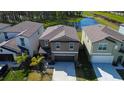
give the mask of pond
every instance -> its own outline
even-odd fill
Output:
[[[78,29],[82,29],[84,27],[92,25],[98,24],[96,20],[92,18],[88,18],[90,17],[86,18],[83,18],[78,22],[73,23],[73,26]]]

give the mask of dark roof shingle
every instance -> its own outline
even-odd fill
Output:
[[[28,37],[29,37],[34,33],[40,28],[42,24],[40,23],[28,21],[23,21],[25,22],[22,22],[18,24],[4,30],[4,32],[16,32],[20,34],[18,35],[22,35]]]
[[[12,25],[8,24],[0,23],[0,30],[4,29],[11,26]]]
[[[44,39],[52,41],[56,40],[56,42],[58,38],[59,39],[61,37],[66,36],[72,39],[72,40],[79,41],[79,38],[78,38],[76,29],[72,27],[68,26],[60,25],[55,25],[57,26],[48,27],[45,32],[41,35],[40,39]]]
[[[120,41],[123,41],[124,39],[124,35],[120,34],[120,33],[115,31],[112,29],[106,26],[99,24],[91,26],[89,26],[84,28],[84,30],[88,36],[88,39],[89,37],[91,41],[94,42],[104,39],[108,37],[110,37]]]

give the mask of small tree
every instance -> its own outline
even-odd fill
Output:
[[[21,62],[25,62],[28,57],[27,53],[24,53],[22,54],[18,56],[17,55],[15,59],[18,64],[23,63]]]
[[[44,60],[44,56],[40,55],[42,56],[33,57],[31,60],[30,66],[32,70],[38,70],[43,71],[44,69],[44,63],[43,65]]]
[[[31,59],[31,63],[30,66],[35,66],[42,62],[43,62],[44,58],[44,56],[36,56],[38,57],[34,57]]]

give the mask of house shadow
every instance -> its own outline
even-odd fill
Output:
[[[98,78],[102,77],[101,71],[103,74],[106,73],[110,74],[113,78],[118,79],[122,80],[121,79],[121,77],[120,76],[114,67],[110,64],[105,63],[103,64],[94,64],[94,69],[96,73],[97,77]]]

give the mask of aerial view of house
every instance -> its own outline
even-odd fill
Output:
[[[94,63],[103,63],[120,64],[124,64],[124,35],[116,31],[115,31],[108,27],[107,26],[98,24],[98,25],[89,26],[84,28],[83,39],[82,39],[87,49],[90,61]]]
[[[43,25],[40,23],[33,22],[29,21],[25,21],[23,22],[13,26],[8,27],[4,29],[2,29],[0,37],[1,38],[3,39],[3,43],[1,40],[2,43],[0,43],[0,60],[5,61],[14,61],[14,57],[18,54],[24,53],[25,51],[31,56],[33,56],[33,54],[38,53],[39,41],[38,42],[39,38],[39,37],[44,30]]]
[[[48,27],[40,37],[39,39],[40,41],[40,45],[43,49],[47,51],[48,50],[49,50],[48,53],[51,53],[52,61],[78,61],[78,53],[80,44],[79,39],[77,35],[77,32],[75,28],[63,25],[58,25],[54,26]]]
[[[64,11],[58,12],[18,12],[11,12],[15,14],[15,18],[6,13],[6,20],[0,19],[0,80],[9,81],[77,81],[88,81],[86,80],[95,81],[111,81],[120,80],[120,81],[124,80],[124,22],[122,16],[124,15],[118,15],[112,12],[84,12],[80,11],[70,12],[69,11],[63,12]],[[121,19],[114,19],[118,17]],[[107,15],[113,15],[112,16]]]

